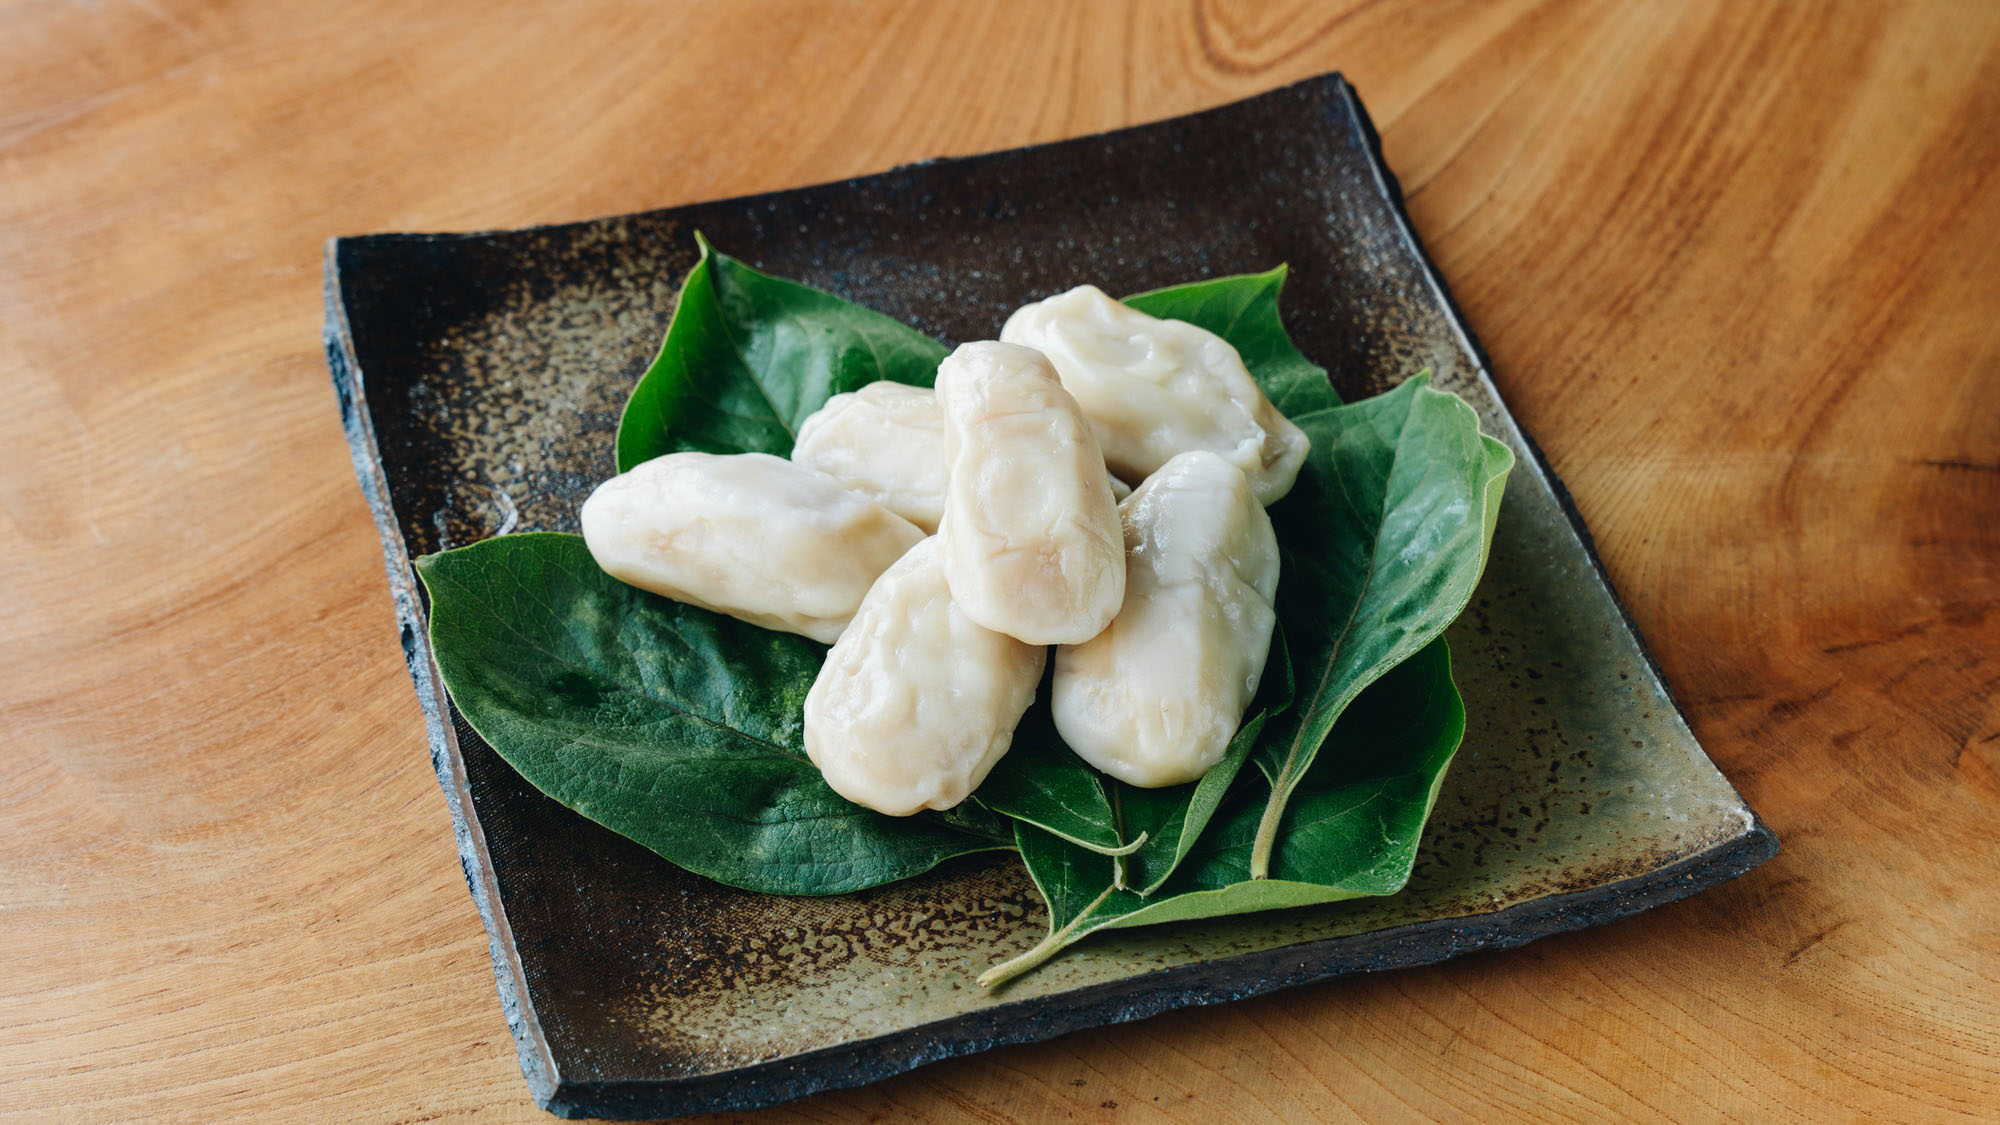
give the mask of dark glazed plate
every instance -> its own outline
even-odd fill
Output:
[[[563,226],[468,235],[382,235],[335,240],[327,256],[328,352],[358,475],[379,525],[406,656],[429,720],[431,754],[455,821],[463,867],[488,930],[503,1005],[532,1094],[553,1113],[631,1118],[754,1107],[886,1076],[936,1059],[1363,971],[1419,964],[1619,918],[1735,877],[1776,853],[1776,841],[1697,745],[1615,597],[1563,489],[1497,397],[1478,347],[1417,242],[1367,116],[1344,80],[1331,75],[1189,117],[1060,144],[914,166],[840,183]],[[980,992],[972,977],[1038,940],[1043,908],[1011,857],[963,859],[908,883],[835,899],[776,898],[735,891],[686,873],[529,789],[463,721],[438,685],[411,558],[511,530],[573,530],[577,504],[613,468],[612,435],[624,398],[655,350],[695,251],[694,231],[763,269],[831,290],[954,342],[990,336],[1016,305],[1087,279],[1117,293],[1291,263],[1283,311],[1297,341],[1351,401],[1428,366],[1519,454],[1481,591],[1449,637],[1472,721],[1407,890],[1392,898],[1099,936],[995,995]]]

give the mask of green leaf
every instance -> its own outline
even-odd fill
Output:
[[[1200,919],[1394,893],[1408,881],[1425,822],[1466,727],[1463,703],[1452,681],[1447,643],[1440,637],[1364,691],[1343,714],[1283,815],[1284,848],[1271,878],[1251,878],[1250,865],[1265,802],[1265,789],[1246,776],[1166,885],[1150,896],[1119,888],[1111,860],[1077,848],[1028,824],[1017,824],[1017,847],[1051,911],[1051,935],[1032,950],[981,975],[981,984],[994,985],[1032,969],[1069,945],[1098,930]]]
[[[1249,869],[1255,878],[1269,874],[1285,807],[1343,709],[1368,685],[1426,645],[1463,611],[1483,571],[1512,454],[1504,445],[1480,433],[1476,413],[1461,398],[1432,388],[1426,372],[1375,398],[1296,419],[1313,443],[1294,490],[1271,509],[1282,558],[1277,603],[1278,619],[1295,623],[1292,657],[1299,683],[1296,707],[1266,728],[1251,758],[1272,786]]]
[[[1103,855],[1126,854],[1135,848],[1123,837],[1106,786],[1107,780],[1075,756],[1059,739],[1047,704],[1048,692],[1046,680],[1015,732],[1011,746],[975,794],[977,803],[1014,820],[1033,824],[1076,845]]]
[[[1133,850],[1121,880],[1143,896],[1159,890],[1186,857],[1225,798],[1270,716],[1266,711],[1253,712],[1233,738],[1223,758],[1195,783],[1150,790],[1109,781],[1116,789],[1122,827],[1131,839],[1144,841]]]
[[[717,453],[754,452],[789,455],[801,422],[832,396],[883,379],[930,387],[947,348],[897,321],[827,293],[760,273],[713,249],[704,238],[701,259],[686,280],[659,354],[638,382],[622,414],[617,436],[617,464],[620,472],[667,453],[689,450]]]
[[[602,573],[578,535],[535,533],[496,538],[418,560],[418,569],[429,595],[432,650],[451,697],[472,727],[531,784],[559,802],[687,869],[733,886],[763,892],[818,895],[853,891],[919,874],[951,856],[1008,846],[967,818],[889,818],[850,803],[829,789],[802,749],[802,704],[826,652],[822,646],[639,591]]]

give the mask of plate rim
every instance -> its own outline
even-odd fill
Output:
[[[1164,968],[1078,989],[1004,1003],[897,1031],[703,1075],[607,1081],[565,1081],[540,1024],[504,907],[428,638],[426,618],[382,463],[343,296],[342,258],[345,247],[366,242],[475,240],[499,235],[557,231],[702,203],[746,203],[805,189],[1095,139],[1196,117],[1312,86],[1327,86],[1362,138],[1377,190],[1445,313],[1445,320],[1473,360],[1474,376],[1497,405],[1549,488],[1673,712],[1686,725],[1685,712],[1606,569],[1581,512],[1540,446],[1514,418],[1492,380],[1490,359],[1438,267],[1416,234],[1399,180],[1384,157],[1379,133],[1353,86],[1337,70],[1191,113],[1076,137],[992,152],[910,162],[859,177],[592,219],[465,232],[389,232],[329,238],[324,248],[325,349],[354,470],[378,531],[405,659],[424,712],[432,762],[451,813],[461,866],[485,928],[498,992],[525,1079],[537,1104],[558,1116],[630,1120],[762,1108],[820,1092],[863,1085],[940,1060],[1261,994],[1354,973],[1428,965],[1470,952],[1514,948],[1543,937],[1600,925],[1684,898],[1741,876],[1778,854],[1778,838],[1719,770],[1746,813],[1742,832],[1662,867],[1582,890],[1546,895],[1489,912],[1422,921]]]

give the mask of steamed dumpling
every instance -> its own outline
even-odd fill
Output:
[[[925,535],[915,525],[817,470],[770,455],[679,452],[652,459],[600,485],[584,503],[579,519],[586,544],[601,568],[628,584],[767,628],[797,633],[828,644],[837,638],[878,576]]]
[[[1269,402],[1231,345],[1209,331],[1181,321],[1156,318],[1118,302],[1093,286],[1085,285],[1015,311],[1003,329],[1000,339],[1041,350],[1089,419],[1112,473],[1129,480],[1143,480],[1179,453],[1196,449],[1214,452],[1244,471],[1259,501],[1268,505],[1290,491],[1309,447],[1308,437]]]
[[[1117,511],[1099,448],[1083,415],[1046,360],[1032,349],[990,341],[961,345],[939,368],[936,391],[944,414],[949,478],[939,534],[946,578],[954,600],[972,621],[1030,644],[1075,643],[1098,634],[1116,612],[1124,594],[1125,562]]]
[[[805,750],[834,790],[854,802],[895,817],[954,806],[975,790],[1009,746],[1015,726],[1033,699],[1048,651],[978,626],[954,605],[946,585],[938,539],[920,542],[880,577],[828,657],[804,702]]]
[[[1064,646],[1056,652],[1051,707],[1063,740],[1088,763],[1124,782],[1147,788],[1197,780],[1223,756],[1261,680],[1275,623],[1273,603],[1279,575],[1279,553],[1272,524],[1240,469],[1208,451],[1179,454],[1143,483],[1121,507],[1129,571],[1123,606],[1106,631],[1081,644]]]

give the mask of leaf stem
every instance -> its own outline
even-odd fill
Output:
[[[1108,848],[1081,841],[1077,841],[1080,845],[1093,852],[1115,858],[1121,858],[1135,852],[1147,842],[1149,833],[1142,831],[1138,837],[1129,843],[1116,848]]]
[[[1252,879],[1264,879],[1269,877],[1269,869],[1278,829],[1286,803],[1283,786],[1274,784],[1272,794],[1267,803],[1254,840],[1250,863],[1250,874]]]
[[[1112,854],[1113,874],[1113,889],[1126,890],[1127,876],[1127,868],[1125,856],[1144,842],[1145,833],[1141,833],[1140,839],[1134,842],[1131,848]],[[1110,793],[1110,801],[1116,834],[1122,840],[1125,834],[1125,829],[1122,811],[1121,788],[1114,787]],[[1100,778],[1100,786],[1104,782]]]
[[[980,987],[990,989],[1031,970],[1046,962],[1063,948],[1069,938],[1086,919],[1109,898],[1115,888],[1107,886],[1095,899],[1060,929],[1053,930],[1038,944],[1021,955],[989,968],[976,979]]]
[[[1101,845],[1058,830],[1039,821],[1017,818],[1078,847],[1096,854],[1115,858],[1132,854],[1147,842],[1147,833],[1142,832],[1139,838],[1129,843],[1116,847]]]

